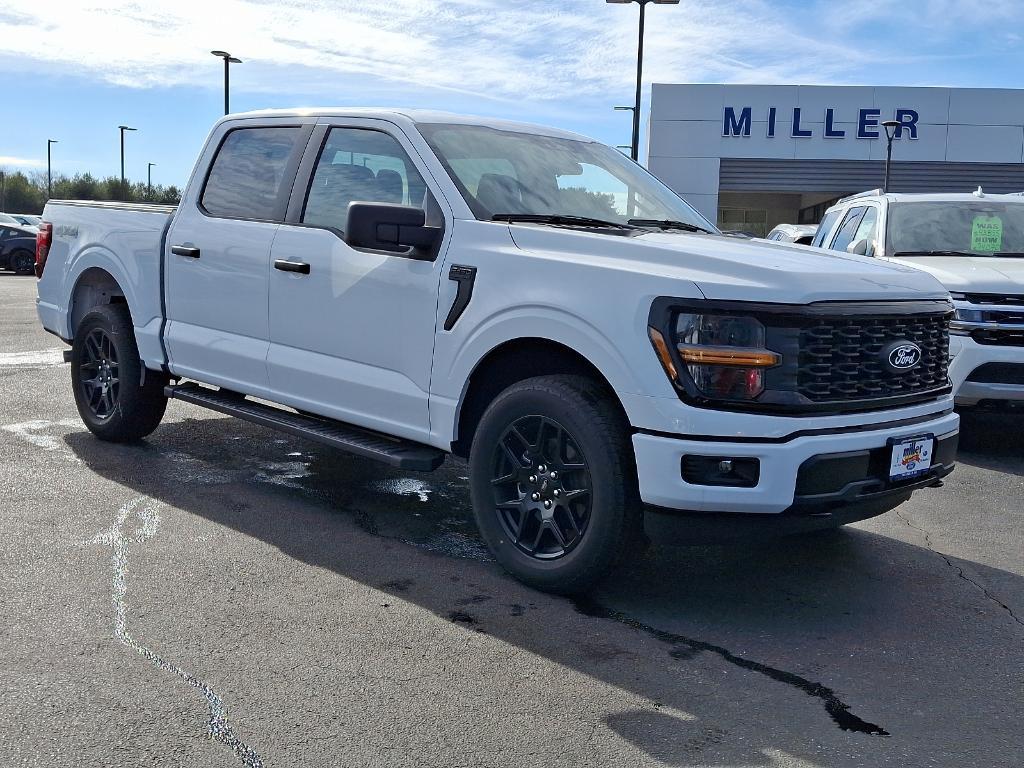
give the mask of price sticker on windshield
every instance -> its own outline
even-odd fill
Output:
[[[1002,250],[1003,228],[1002,219],[997,216],[981,216],[973,218],[971,241],[971,251],[978,252],[996,252]]]

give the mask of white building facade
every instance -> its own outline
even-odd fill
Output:
[[[968,192],[980,186],[997,193],[1024,191],[1024,90],[909,87],[680,84],[654,84],[648,133],[648,168],[721,228],[764,235],[777,223],[817,223],[826,207],[842,196],[882,186],[887,140],[882,121],[899,121],[894,142],[890,190],[898,192]]]

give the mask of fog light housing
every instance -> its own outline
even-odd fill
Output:
[[[683,455],[681,462],[681,476],[684,481],[693,485],[748,488],[754,487],[759,483],[760,467],[759,459],[750,457]]]

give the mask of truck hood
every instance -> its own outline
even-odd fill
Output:
[[[1024,258],[968,257],[946,256],[942,257],[914,257],[890,260],[892,264],[908,265],[927,272],[936,277],[949,291],[967,293],[989,293],[1009,295],[1024,293]]]
[[[543,226],[513,224],[510,229],[517,246],[536,255],[664,277],[668,280],[686,280],[696,285],[707,299],[803,304],[822,301],[934,299],[947,298],[948,292],[935,278],[910,266],[803,246],[682,232],[652,232],[630,238]]]

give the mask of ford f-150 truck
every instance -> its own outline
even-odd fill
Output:
[[[959,426],[947,379],[948,328],[954,310],[944,287],[923,271],[857,256],[728,238],[650,174],[615,150],[575,134],[531,125],[416,111],[327,109],[246,113],[216,123],[178,207],[51,201],[46,208],[36,256],[41,324],[69,343],[73,392],[86,427],[103,440],[137,440],[156,429],[171,397],[414,470],[432,470],[450,453],[468,458],[472,502],[480,532],[502,566],[530,585],[562,593],[585,591],[646,537],[684,528],[698,514],[759,521],[772,530],[834,526],[882,513],[953,471]]]

